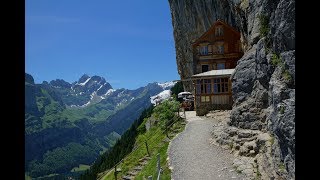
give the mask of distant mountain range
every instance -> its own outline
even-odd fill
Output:
[[[152,105],[150,99],[163,91],[167,92],[175,83],[174,82],[158,83],[150,83],[144,87],[141,87],[135,90],[119,89],[114,89],[103,77],[83,75],[77,82],[69,83],[61,79],[53,80],[48,83],[45,81],[40,84],[35,84],[32,76],[25,73],[25,163],[26,173],[32,177],[37,177],[55,173],[68,173],[72,168],[82,164],[86,164],[90,165],[100,153],[110,148],[141,113],[144,109]]]

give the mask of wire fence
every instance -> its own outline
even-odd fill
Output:
[[[146,139],[145,143],[146,144],[142,143],[133,148],[133,150],[107,171],[102,172],[97,175],[97,179],[99,180],[103,180],[105,176],[106,176],[113,171],[114,171],[115,179],[117,179],[117,174],[119,171],[117,168],[117,166],[124,162],[131,154],[142,148],[146,147],[147,151],[149,151],[148,148],[148,143],[149,145],[149,146],[154,144],[158,139],[161,136],[165,133],[168,138],[170,137],[168,135],[169,129],[172,126],[182,118],[183,119],[185,119],[186,118],[185,109],[180,107],[176,110],[178,118],[174,117],[169,121],[173,121],[168,125],[166,126],[165,130],[161,130],[161,128],[157,129],[154,133],[154,134],[159,133],[157,136],[153,137],[147,141]],[[157,157],[157,180],[160,179],[160,175],[162,171],[160,164],[160,154],[158,154]],[[181,117],[180,112],[181,108],[183,112],[183,114]],[[150,176],[149,175],[148,180],[152,180],[152,176]],[[147,152],[149,156],[151,155],[149,154],[151,153]],[[158,132],[161,131],[160,133]]]

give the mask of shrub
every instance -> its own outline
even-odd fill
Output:
[[[276,66],[282,63],[281,58],[275,53],[273,53],[271,59],[271,64],[274,66]]]
[[[268,34],[270,28],[269,27],[269,17],[263,14],[262,14],[258,16],[259,20],[259,24],[260,24],[259,30],[261,37],[266,37]]]
[[[164,129],[171,124],[174,119],[176,115],[175,115],[180,106],[180,104],[178,101],[172,100],[165,100],[159,105],[154,108],[154,113],[156,118],[159,119],[162,125],[162,129],[163,127]]]
[[[285,70],[282,75],[284,79],[286,82],[290,82],[292,79],[292,78],[288,70]]]
[[[280,114],[284,114],[285,108],[286,107],[282,106],[280,108]]]

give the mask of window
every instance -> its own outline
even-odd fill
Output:
[[[196,89],[196,94],[201,94],[201,88],[202,80],[197,80]]]
[[[217,26],[219,27],[216,27],[215,35],[218,36],[223,36],[223,27],[221,26]]]
[[[209,69],[209,65],[202,65],[202,72],[207,72]]]
[[[210,100],[210,96],[201,96],[201,102],[209,102]]]
[[[211,92],[211,79],[204,79],[202,80],[197,80],[196,89],[196,94],[210,94]]]
[[[220,69],[225,69],[225,63],[218,63],[217,66],[218,71]]]
[[[200,49],[200,54],[203,55],[208,55],[208,46],[201,46]]]
[[[228,86],[228,78],[215,78],[214,81],[214,89],[213,87],[214,94],[225,93],[227,93],[229,91]]]
[[[219,45],[218,48],[218,52],[219,54],[223,54],[224,52],[224,46],[223,45]]]

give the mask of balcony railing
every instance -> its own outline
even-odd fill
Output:
[[[206,55],[198,53],[197,56],[198,54],[199,59],[203,59],[214,58],[212,59],[219,58],[225,58],[236,57],[242,54],[241,52],[227,53],[221,53],[223,54],[208,52]]]

